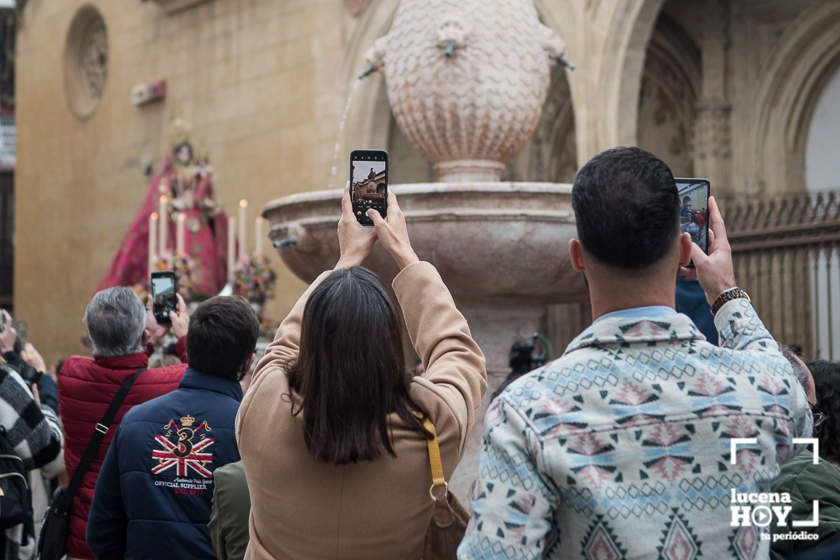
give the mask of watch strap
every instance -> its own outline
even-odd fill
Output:
[[[724,291],[716,298],[711,307],[712,314],[716,315],[717,313],[724,304],[735,299],[745,299],[750,302],[750,298],[746,291],[738,287],[733,287]]]

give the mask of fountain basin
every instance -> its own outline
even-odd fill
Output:
[[[570,194],[571,184],[490,182],[484,183],[426,183],[391,185],[405,214],[414,248],[420,258],[436,266],[458,302],[518,306],[579,301],[586,291],[582,279],[570,266],[567,245],[575,230]],[[342,189],[295,194],[274,200],[263,208],[262,214],[270,223],[269,236],[284,262],[299,277],[308,283],[324,270],[333,266],[339,257],[336,231]],[[398,271],[381,247],[377,246],[364,264],[388,283]]]

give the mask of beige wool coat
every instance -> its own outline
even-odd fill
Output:
[[[376,460],[338,466],[316,461],[305,448],[302,415],[292,416],[292,401],[300,402],[300,396],[291,392],[283,365],[297,357],[302,314],[309,294],[332,271],[326,271],[304,293],[279,328],[263,359],[259,362],[252,383],[242,403],[237,420],[237,438],[251,493],[250,540],[246,558],[311,559],[416,559],[421,555],[424,536],[433,510],[429,492],[431,477],[425,440],[394,415],[390,419],[395,457],[385,453]],[[438,432],[447,480],[461,458],[468,434],[476,422],[486,384],[485,359],[436,269],[425,261],[405,267],[393,280],[393,288],[403,312],[411,340],[426,368],[424,375],[412,378],[409,396],[432,419]]]

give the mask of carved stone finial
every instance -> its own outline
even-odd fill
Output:
[[[367,61],[385,75],[389,99],[395,119],[407,138],[434,165],[439,181],[499,181],[507,162],[526,144],[537,125],[550,80],[550,67],[561,57],[566,46],[559,36],[540,22],[532,0],[401,0],[389,33],[376,41],[366,55]]]

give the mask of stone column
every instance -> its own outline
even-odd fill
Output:
[[[480,416],[472,432],[468,438],[463,458],[449,481],[450,488],[465,507],[469,507],[473,483],[478,475],[478,456],[484,428],[483,418],[492,394],[509,374],[508,353],[514,342],[532,335],[541,329],[546,310],[544,304],[534,303],[509,304],[465,302],[459,304],[459,308],[467,319],[472,335],[485,354],[488,373],[488,387],[483,399]]]
[[[710,178],[713,193],[731,192],[731,138],[730,125],[731,105],[728,100],[726,84],[727,58],[729,39],[728,14],[725,3],[720,0],[707,0],[706,10],[700,42],[702,62],[702,85],[697,107],[693,146],[695,175]]]

